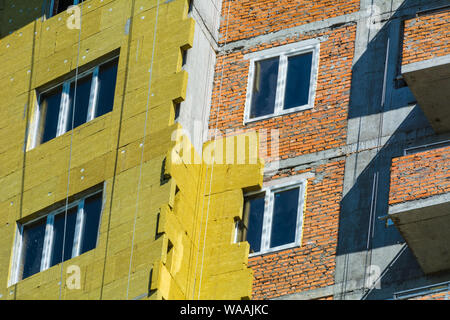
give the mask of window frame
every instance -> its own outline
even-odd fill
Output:
[[[320,39],[311,39],[296,43],[285,45],[251,53],[244,56],[244,60],[250,60],[250,65],[248,75],[247,90],[244,114],[244,124],[271,118],[313,108],[314,106],[317,84],[320,55]],[[253,95],[253,91],[255,71],[255,64],[256,62],[276,57],[279,57],[279,62],[275,101],[274,112],[271,114],[253,118],[250,118],[251,108]],[[284,105],[288,68],[288,58],[295,56],[300,55],[312,52],[311,74],[309,86],[309,90],[308,103],[304,105],[284,110]]]
[[[49,213],[23,223],[16,222],[16,233],[13,251],[13,261],[11,269],[11,274],[9,286],[13,285],[30,277],[22,278],[23,274],[19,274],[23,263],[23,249],[24,243],[23,236],[25,227],[40,220],[44,220],[45,230],[42,252],[40,271],[30,276],[37,274],[51,268],[52,251],[52,247],[55,233],[54,228],[55,217],[68,211],[73,208],[78,206],[76,220],[74,239],[72,246],[72,252],[70,260],[80,255],[83,236],[85,228],[86,216],[84,210],[84,204],[85,200],[95,195],[102,194],[102,201],[99,219],[99,226],[97,232],[97,238],[96,247],[98,246],[100,229],[105,203],[104,187],[85,194],[82,197],[71,202],[67,206],[63,205],[49,212]]]
[[[69,117],[70,103],[70,95],[71,85],[73,82],[81,80],[86,77],[92,75],[88,110],[86,122],[84,124],[95,119],[95,115],[97,111],[99,98],[99,71],[102,66],[117,59],[117,63],[119,63],[119,54],[112,57],[87,70],[69,78],[55,85],[47,87],[43,90],[36,89],[36,107],[33,122],[33,126],[29,150],[36,148],[38,145],[43,144],[38,139],[42,121],[45,121],[42,116],[41,97],[47,93],[59,87],[62,87],[61,99],[59,109],[58,121],[56,135],[52,140],[72,130],[71,124],[67,123]]]
[[[303,234],[303,218],[305,197],[307,185],[307,180],[296,180],[284,183],[266,186],[257,191],[246,193],[244,196],[244,208],[245,206],[245,198],[265,193],[264,200],[264,205],[263,222],[261,236],[261,246],[260,251],[251,253],[250,252],[249,257],[256,256],[301,246]],[[274,247],[270,247],[272,225],[274,210],[274,195],[279,192],[291,190],[299,187],[299,199],[298,201],[296,222],[295,241],[290,243]],[[235,229],[235,235],[234,242],[239,243],[239,228],[240,220],[236,222]]]

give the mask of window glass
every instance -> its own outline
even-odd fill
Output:
[[[249,242],[250,246],[251,252],[259,252],[261,249],[261,240],[263,224],[265,201],[265,194],[263,193],[256,196],[246,198],[245,206],[244,210],[244,224],[247,229],[247,233],[245,239]]]
[[[43,127],[42,135],[41,139],[41,143],[44,143],[56,137],[57,131],[59,114],[61,102],[62,90],[62,86],[61,86],[48,92],[41,94],[40,99],[40,104],[39,108],[40,114],[41,119],[44,119],[42,123]]]
[[[102,193],[98,193],[86,199],[84,204],[85,222],[85,228],[83,233],[83,237],[81,243],[81,253],[83,253],[93,249],[96,247],[99,228],[100,219],[102,206]]]
[[[302,106],[308,104],[309,96],[311,73],[313,52],[308,53],[294,56],[288,58],[288,66],[284,104],[284,109],[288,109]]]
[[[45,269],[72,258],[87,251],[94,249],[97,245],[103,198],[103,192],[98,192],[90,196],[81,198],[66,211],[60,207],[57,212],[50,213],[45,217],[35,222],[19,225],[21,231],[20,236],[17,240],[16,246],[20,248],[20,252],[14,253],[15,257],[14,265],[18,266],[13,271],[16,276],[15,281],[21,280],[41,271],[41,267]]]
[[[70,92],[69,99],[70,101],[67,122],[67,131],[72,130],[72,117],[74,114],[73,128],[76,128],[81,125],[87,122],[87,117],[89,108],[91,87],[92,83],[92,74],[90,75],[72,82],[70,88]],[[76,86],[76,99],[74,99],[75,91]],[[75,107],[75,110],[72,109]]]
[[[40,271],[43,249],[45,233],[45,228],[46,226],[45,219],[42,219],[37,222],[24,226],[23,231],[23,244],[22,257],[23,267],[22,278],[26,278]]]
[[[251,103],[250,118],[254,118],[271,114],[273,114],[275,109],[275,102],[277,87],[279,64],[279,57],[277,57],[255,62],[254,67],[253,89]]]
[[[52,257],[50,267],[67,260],[72,258],[72,251],[74,240],[77,212],[78,206],[72,208],[67,211],[67,221],[65,212],[55,216],[54,227],[54,235],[52,251]],[[63,253],[63,247],[64,249],[64,259],[62,259]],[[64,238],[64,228],[66,229]]]
[[[52,15],[55,15],[67,10],[69,6],[75,5],[74,4],[74,0],[54,0],[53,12]],[[81,2],[83,1],[78,1]]]
[[[117,58],[86,71],[83,76],[78,78],[76,81],[72,78],[65,81],[55,89],[40,94],[38,128],[30,133],[37,135],[30,137],[33,145],[41,144],[54,138],[59,135],[78,127],[91,120],[107,113],[111,112],[113,108],[118,67],[118,56]]]
[[[295,242],[296,228],[299,198],[299,188],[274,193],[274,204],[270,242],[270,247],[275,247]]]
[[[116,83],[118,63],[118,58],[112,61],[105,64],[100,67],[99,72],[98,81],[99,79],[99,92],[97,109],[95,117],[97,117],[107,113],[113,110],[114,99]]]

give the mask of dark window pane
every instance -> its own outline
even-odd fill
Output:
[[[75,128],[85,123],[86,123],[89,106],[92,80],[92,75],[90,75],[78,80],[76,84],[76,100],[74,100],[75,90],[75,81],[71,83],[70,92],[70,105],[68,114],[67,131],[72,130],[72,115],[74,114],[74,119],[73,128]],[[74,102],[75,104],[75,113],[74,110]]]
[[[42,219],[37,222],[24,226],[23,231],[23,246],[22,255],[23,267],[22,280],[40,271],[42,255],[45,234],[46,220]]]
[[[246,239],[250,245],[251,252],[259,252],[261,249],[261,241],[263,222],[264,215],[265,197],[264,193],[256,196],[247,198],[245,203],[244,214],[244,220],[247,220],[243,223],[247,226],[247,234]]]
[[[77,212],[78,207],[74,207],[67,211],[67,219],[65,219],[66,215],[64,212],[55,216],[54,227],[54,237],[53,242],[51,263],[50,266],[52,266],[72,258],[72,251],[74,240]],[[64,237],[64,226],[66,223],[66,229],[65,240]],[[63,252],[64,247],[64,260],[62,260]]]
[[[85,222],[84,226],[83,237],[81,243],[81,253],[83,253],[93,249],[96,247],[101,214],[102,204],[102,193],[99,193],[86,199],[84,203]]]
[[[41,94],[40,99],[40,117],[45,120],[42,125],[42,134],[41,143],[44,143],[56,137],[57,131],[58,121],[61,101],[62,91],[62,86],[45,93]]]
[[[274,204],[271,234],[271,241],[270,246],[274,247],[295,242],[296,226],[298,209],[299,195],[299,188],[289,190],[280,192],[274,194]]]
[[[51,15],[55,15],[64,11],[68,9],[68,7],[73,5],[74,4],[74,0],[54,0],[53,14]],[[80,0],[79,2],[81,2]]]
[[[255,67],[252,97],[250,114],[250,118],[254,118],[274,113],[277,84],[279,63],[279,57],[273,58],[255,62]]]
[[[284,105],[284,109],[294,108],[308,104],[309,96],[312,62],[313,53],[309,53],[291,57],[288,58],[288,66],[285,96]]]
[[[118,58],[101,66],[99,70],[99,77],[98,75],[99,83],[99,89],[98,102],[97,109],[95,117],[97,117],[112,111],[113,109],[115,91],[116,83],[118,62]]]

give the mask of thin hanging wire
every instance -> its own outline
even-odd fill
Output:
[[[23,146],[22,168],[21,187],[20,197],[19,214],[20,218],[22,218],[23,212],[23,203],[25,180],[25,172],[27,151],[28,143],[30,120],[30,111],[32,108],[33,103],[32,100],[32,87],[33,81],[35,74],[34,70],[35,70],[36,45],[37,27],[39,19],[35,19],[33,27],[33,40],[30,67],[29,94],[27,101],[26,109],[24,114],[27,126],[26,128]],[[42,4],[41,15],[41,21],[40,25],[39,34],[42,34],[42,21],[44,20],[45,10],[47,4],[47,0]],[[14,284],[14,300],[18,299],[17,298],[17,283]],[[42,41],[42,37],[39,37],[39,43],[38,58],[40,55],[40,50]]]
[[[153,69],[157,36],[158,19],[160,3],[160,0],[157,1],[153,41],[151,64],[149,72],[148,91],[147,97],[146,112],[143,134],[142,149],[141,153],[140,166],[139,176],[138,181],[137,191],[133,229],[131,249],[129,265],[128,278],[127,283],[126,298],[128,301],[129,295],[130,279],[131,273],[133,256],[134,252],[134,246],[136,226],[139,206],[140,188],[142,180],[142,174],[144,154],[145,148],[147,128],[150,101],[151,93],[152,85],[151,87],[153,73]]]
[[[374,165],[375,169],[373,180],[373,186],[371,200],[371,204],[368,228],[366,252],[365,268],[364,273],[364,289],[366,286],[366,279],[368,271],[368,267],[370,267],[372,263],[373,255],[373,238],[374,238],[376,215],[378,198],[379,174],[379,166],[380,158],[379,153],[381,148],[383,131],[383,115],[385,110],[386,102],[386,89],[388,66],[389,60],[390,42],[390,38],[388,37],[387,41],[384,72],[382,94],[379,116],[379,121],[377,143],[376,153]]]
[[[199,173],[200,178],[198,183],[196,199],[195,204],[195,208],[193,220],[193,236],[197,232],[199,208],[202,208],[203,213],[204,198],[201,194],[202,185],[202,181],[207,181],[207,169],[205,172],[204,179],[202,180],[202,169]],[[186,288],[189,288],[192,280],[190,276],[191,269],[193,266],[190,262],[186,278]],[[197,268],[198,262],[199,250],[197,250],[197,258],[196,267],[194,273],[194,283],[192,295],[192,300],[195,296],[195,292],[196,278]],[[205,139],[208,134],[208,129],[204,130],[202,128],[201,141],[201,148],[203,148],[203,143]],[[195,252],[194,241],[190,247],[189,256],[189,262],[192,256],[194,250]],[[209,79],[210,75],[214,72],[214,68],[207,68],[207,74],[206,79]],[[204,115],[201,124],[207,123],[208,119],[206,110],[204,110]],[[208,93],[205,89],[203,96],[204,100],[203,101],[207,100]],[[202,164],[203,158],[203,150],[201,149],[200,160]],[[192,7],[199,12],[195,5],[194,0],[192,0]],[[211,61],[211,55],[209,55],[207,65],[210,65]],[[198,238],[198,244],[200,241],[201,233],[199,233]],[[203,194],[205,194],[207,185],[205,184],[204,190]],[[201,198],[201,201],[198,199]]]
[[[201,292],[201,287],[203,278],[204,260],[206,245],[206,241],[208,226],[210,207],[211,197],[212,183],[214,172],[214,167],[216,151],[217,146],[215,146],[213,154],[211,172],[209,184],[209,190],[207,210],[206,216],[204,236],[203,241],[202,258],[200,271],[199,288],[198,295],[197,299],[200,300]],[[219,99],[218,104],[216,110],[216,118],[213,130],[214,135],[212,140],[216,143],[218,122],[218,114],[220,106],[222,102],[223,76],[224,78],[224,67],[226,59],[226,55],[222,61],[221,72],[221,76],[219,94]],[[231,0],[228,4],[228,8],[226,22],[226,26],[225,41],[224,45],[226,45],[228,41],[228,37],[229,17],[231,5]]]
[[[65,245],[66,237],[67,221],[67,217],[69,202],[70,187],[71,171],[72,154],[73,150],[74,122],[76,109],[77,87],[78,83],[79,67],[79,62],[81,42],[82,28],[82,11],[83,13],[82,5],[79,6],[80,11],[80,15],[79,20],[80,24],[78,38],[77,56],[75,74],[74,89],[74,93],[72,113],[72,118],[70,140],[69,154],[68,171],[68,175],[66,191],[65,207],[64,218],[64,226],[63,237],[62,252],[60,273],[59,294],[59,300],[63,299],[62,298],[62,291],[63,269],[64,265]]]

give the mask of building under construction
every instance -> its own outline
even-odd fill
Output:
[[[0,299],[187,300],[243,299],[330,300],[448,299],[450,294],[450,107],[450,0],[87,0],[0,0],[0,257]]]

